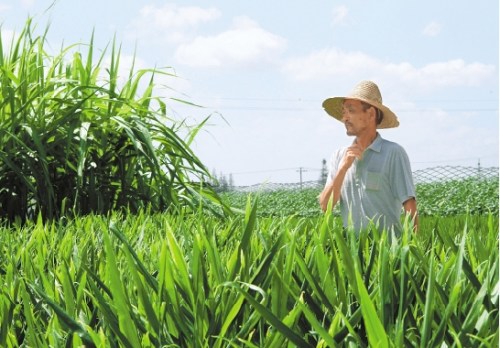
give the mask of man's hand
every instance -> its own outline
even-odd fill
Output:
[[[340,167],[346,170],[351,167],[355,159],[361,160],[363,155],[364,149],[356,143],[354,143],[349,147],[348,147],[344,156],[341,162]]]
[[[365,149],[361,146],[355,140],[352,145],[348,147],[345,154],[340,163],[337,173],[333,174],[335,175],[329,185],[327,185],[321,193],[319,197],[320,205],[323,211],[326,211],[328,203],[331,198],[332,202],[332,207],[336,205],[340,198],[340,193],[343,182],[347,171],[352,165],[356,159],[361,160]]]
[[[417,204],[416,199],[413,197],[403,202],[403,206],[405,213],[410,215],[411,219],[412,219],[414,232],[418,232],[418,224],[419,226],[418,217]]]

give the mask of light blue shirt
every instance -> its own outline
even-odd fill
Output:
[[[381,230],[394,231],[396,235],[400,235],[402,229],[401,220],[402,204],[409,199],[416,196],[411,169],[408,157],[404,149],[399,144],[385,140],[378,133],[376,138],[365,151],[361,160],[356,159],[347,172],[341,190],[341,194],[339,203],[343,221],[345,227],[352,226],[357,233],[368,226],[373,222]],[[335,151],[330,162],[330,170],[327,185],[336,174],[340,163],[348,147]]]

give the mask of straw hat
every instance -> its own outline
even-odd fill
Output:
[[[331,116],[342,122],[342,104],[345,99],[353,99],[363,101],[379,109],[383,114],[383,121],[376,127],[380,129],[399,127],[399,122],[397,116],[387,107],[383,105],[380,91],[377,85],[371,81],[363,81],[358,84],[348,96],[344,97],[333,97],[325,100],[322,105],[326,112]]]

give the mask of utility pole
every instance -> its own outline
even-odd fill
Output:
[[[302,173],[308,171],[306,170],[302,167],[298,167],[300,168],[296,171],[299,172],[300,178],[300,189],[304,188],[302,187],[303,185]]]

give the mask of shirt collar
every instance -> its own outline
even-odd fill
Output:
[[[372,151],[380,152],[381,150],[383,140],[379,133],[377,131],[377,135],[375,139],[370,145],[368,148],[369,149],[374,150]]]

